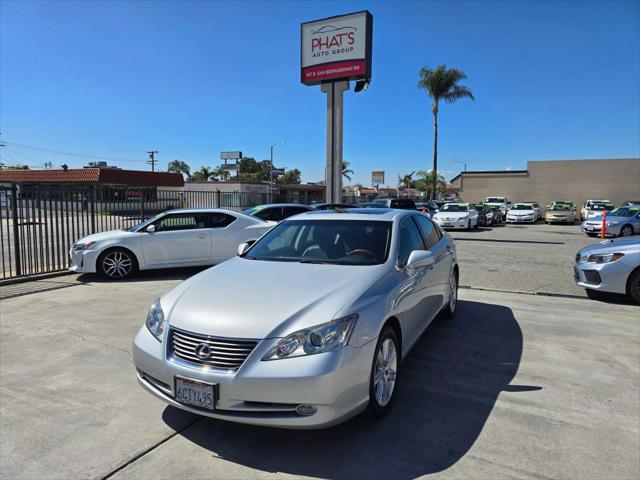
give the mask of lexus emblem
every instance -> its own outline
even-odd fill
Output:
[[[211,354],[211,348],[208,344],[202,343],[195,347],[195,353],[198,358],[202,360],[205,360],[209,358]]]

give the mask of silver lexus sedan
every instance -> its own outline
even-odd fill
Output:
[[[332,426],[366,409],[374,416],[382,416],[393,406],[400,379],[400,362],[437,314],[452,317],[456,309],[459,272],[454,241],[428,218],[416,211],[373,208],[310,212],[285,219],[251,246],[241,244],[238,256],[195,275],[155,301],[134,341],[133,356],[139,382],[144,388],[170,405],[198,414],[242,423],[289,428],[318,428]]]

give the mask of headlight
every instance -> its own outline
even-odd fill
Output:
[[[262,360],[273,360],[303,356],[327,352],[335,350],[347,344],[358,317],[357,313],[348,316],[315,326],[308,329],[300,330],[289,335],[281,340],[264,356]]]
[[[146,325],[151,334],[157,339],[161,342],[162,335],[164,331],[166,320],[162,309],[160,304],[160,300],[158,298],[151,306],[148,313],[146,321]]]
[[[611,253],[607,254],[593,254],[588,257],[587,262],[600,264],[609,263],[616,261],[623,257],[624,257],[625,253]]]
[[[78,243],[73,246],[73,250],[76,251],[88,250],[92,246],[95,244],[95,241],[91,241],[93,242]]]

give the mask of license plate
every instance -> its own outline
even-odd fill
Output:
[[[180,377],[174,377],[174,383],[175,399],[180,403],[199,408],[209,410],[214,410],[216,401],[218,397],[218,385],[205,383]]]
[[[446,227],[452,227],[455,225],[452,223],[444,223],[443,226]]]
[[[591,226],[587,226],[586,229],[586,230],[591,231],[595,230],[593,229],[595,228]]]

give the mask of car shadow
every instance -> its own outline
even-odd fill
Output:
[[[479,436],[501,391],[508,395],[533,395],[542,387],[509,385],[518,370],[523,348],[522,332],[511,310],[504,306],[460,300],[458,314],[454,320],[436,319],[402,365],[397,401],[392,411],[383,419],[375,420],[364,414],[338,426],[324,430],[283,430],[242,425],[204,418],[183,431],[170,420],[173,407],[167,407],[163,419],[183,437],[224,460],[265,472],[336,479],[373,478],[403,480],[447,469],[463,457]]]
[[[93,273],[86,273],[79,276],[77,280],[83,283],[132,283],[163,280],[185,280],[192,276],[205,270],[211,266],[198,266],[196,267],[189,267],[165,269],[144,270],[136,272],[126,279],[120,280],[109,280],[102,277],[101,275]]]

